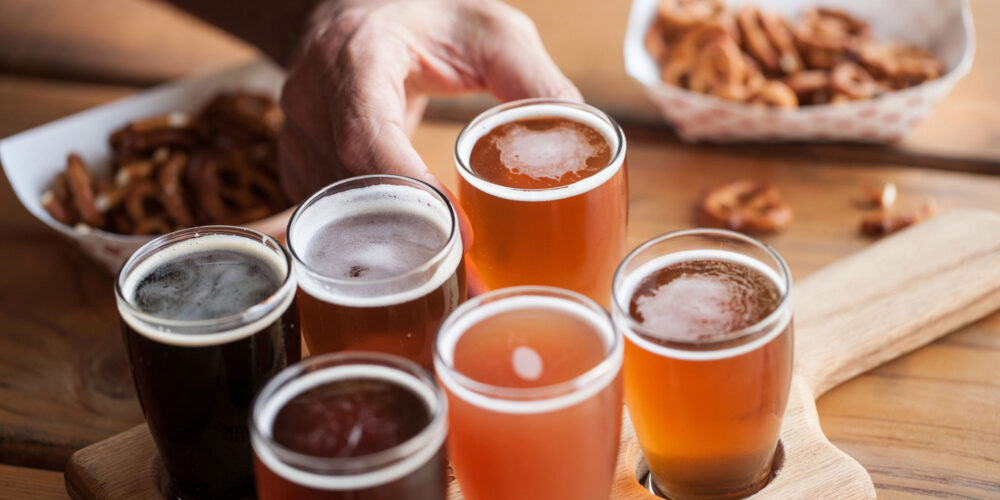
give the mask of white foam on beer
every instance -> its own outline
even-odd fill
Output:
[[[623,357],[623,347],[612,324],[606,316],[583,305],[556,297],[537,295],[520,295],[481,304],[470,302],[463,305],[449,317],[439,330],[436,348],[439,354],[435,359],[435,372],[442,383],[454,394],[467,402],[488,410],[504,413],[519,414],[545,413],[572,406],[588,399],[605,389],[615,378],[620,370]],[[595,367],[571,380],[550,386],[516,389],[504,387],[495,387],[498,391],[532,393],[543,392],[548,388],[568,383],[574,386],[569,393],[538,399],[510,399],[488,395],[465,386],[454,374],[454,351],[459,340],[472,326],[494,316],[524,309],[547,309],[557,311],[561,314],[577,317],[591,324],[594,332],[598,332],[605,347],[614,350]],[[520,360],[514,359],[516,372],[524,378],[531,380],[541,375],[542,361],[533,349],[527,356],[522,353]],[[473,379],[478,385],[489,386]],[[537,361],[530,359],[532,353]],[[515,358],[519,355],[515,349]]]
[[[577,123],[562,123],[553,128],[544,130],[535,130],[522,123],[512,123],[505,131],[503,135],[496,136],[493,140],[500,153],[500,160],[510,172],[538,179],[548,179],[557,180],[568,174],[575,174],[588,168],[587,160],[600,152],[602,145],[591,144],[588,138]]]
[[[542,202],[567,198],[579,195],[600,186],[619,171],[624,163],[625,137],[617,133],[615,126],[589,111],[575,107],[548,103],[538,103],[511,108],[483,118],[478,117],[462,132],[456,145],[456,162],[457,170],[464,180],[479,190],[500,198],[518,201]],[[541,189],[519,189],[495,184],[479,177],[467,167],[472,150],[477,141],[498,126],[526,118],[543,116],[562,117],[588,125],[603,135],[611,149],[611,164],[595,174],[568,185]],[[530,131],[530,135],[518,133],[514,138],[496,144],[501,151],[501,158],[507,166],[517,165],[518,172],[538,178],[558,178],[565,173],[565,154],[583,158],[574,164],[580,169],[586,168],[585,162],[594,146],[587,143],[586,138],[578,131],[553,130],[548,136],[546,132]]]
[[[524,346],[518,346],[513,350],[511,363],[515,373],[521,378],[525,380],[534,381],[541,377],[544,370],[543,361],[537,351],[530,347]]]
[[[628,339],[646,350],[668,357],[687,360],[716,360],[737,356],[754,350],[770,342],[788,326],[792,315],[790,297],[773,312],[756,324],[774,323],[767,332],[750,342],[729,348],[702,351],[673,348],[649,340],[645,336],[655,334],[663,340],[682,343],[691,343],[688,333],[694,327],[701,329],[722,328],[724,332],[732,318],[728,315],[715,314],[720,308],[718,302],[731,296],[732,291],[718,281],[687,277],[693,279],[679,279],[657,289],[652,296],[641,297],[636,301],[643,320],[644,335],[626,326],[620,328]],[[713,260],[724,261],[754,269],[773,282],[782,296],[786,295],[786,284],[774,269],[749,256],[725,250],[688,250],[668,254],[645,263],[626,276],[615,295],[614,318],[618,325],[627,325],[632,319],[628,316],[629,306],[637,287],[649,276],[673,264],[701,260]],[[674,299],[683,301],[687,310],[671,306]],[[731,340],[730,336],[720,335],[718,341]]]
[[[261,241],[239,236],[223,234],[206,234],[181,241],[156,251],[134,267],[122,283],[122,297],[117,298],[119,312],[123,320],[138,333],[159,343],[189,347],[219,345],[235,341],[256,333],[279,318],[294,298],[295,279],[285,279],[290,273],[282,253],[273,251],[262,245]],[[284,283],[272,294],[268,301],[280,301],[279,305],[263,317],[229,330],[210,333],[179,333],[166,327],[150,325],[135,313],[135,291],[140,282],[159,267],[175,259],[181,259],[188,255],[215,250],[226,250],[250,255],[269,266]],[[208,324],[215,320],[177,321],[186,324]],[[169,318],[162,318],[166,324],[172,323]],[[123,297],[129,304],[122,304]]]
[[[312,296],[327,302],[350,307],[381,307],[415,300],[440,287],[455,271],[462,257],[461,241],[457,229],[452,233],[453,211],[431,192],[404,185],[379,184],[341,191],[318,199],[300,213],[287,237],[297,261],[293,267],[300,287]],[[345,220],[374,213],[400,213],[421,219],[428,224],[421,229],[402,225],[395,228],[393,233],[380,236],[362,227],[354,239],[344,234],[335,235],[328,241],[324,241],[323,230],[333,226],[334,221]],[[432,239],[412,232],[415,230],[436,230],[446,239],[442,248],[436,249],[428,259],[428,248],[414,248],[414,244]],[[431,274],[410,274],[435,261],[441,261]],[[351,267],[360,265],[369,270],[363,275],[351,278]],[[337,251],[330,251],[324,246],[337,247]],[[415,261],[413,255],[424,256]]]
[[[418,378],[405,372],[385,366],[349,364],[314,371],[293,380],[276,391],[255,418],[254,426],[269,439],[273,439],[273,426],[279,412],[295,397],[314,388],[340,380],[374,379],[386,381],[404,387],[416,394],[426,403],[430,417],[429,427],[408,440],[393,447],[378,453],[384,453],[403,446],[415,440],[426,441],[415,453],[386,467],[363,473],[339,475],[319,474],[301,470],[280,460],[260,435],[251,434],[251,443],[255,453],[267,468],[287,480],[309,488],[324,490],[357,490],[374,487],[392,482],[412,473],[435,455],[444,442],[447,432],[446,403],[442,397],[440,402],[435,392]],[[366,456],[359,456],[352,459],[363,460]],[[317,462],[321,462],[325,457],[316,457]]]

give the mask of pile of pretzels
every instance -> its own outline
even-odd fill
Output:
[[[277,138],[285,118],[277,104],[268,96],[246,93],[225,93],[217,96],[197,114],[174,112],[134,121],[114,132],[109,139],[112,154],[111,177],[95,178],[92,171],[77,154],[70,154],[63,172],[56,175],[49,190],[42,194],[41,204],[55,220],[71,226],[92,228],[120,234],[147,235],[163,234],[180,228],[208,224],[243,224],[264,218],[291,206],[278,183]]]
[[[723,0],[661,0],[656,17],[645,37],[645,47],[660,66],[660,76],[663,81],[696,92],[765,107],[792,108],[802,105],[832,104],[872,98],[884,93],[909,87],[940,77],[946,71],[943,63],[926,50],[901,43],[881,43],[874,40],[868,23],[845,12],[823,8],[809,9],[794,23],[776,14],[748,5],[735,12],[730,11]]]

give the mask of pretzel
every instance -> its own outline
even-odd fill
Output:
[[[882,92],[882,88],[865,69],[855,63],[847,62],[842,62],[833,69],[830,77],[831,87],[835,93],[843,94],[852,99],[868,99]]]
[[[68,182],[64,173],[60,172],[53,180],[51,188],[43,193],[40,201],[44,209],[56,220],[67,225],[75,225],[79,218],[74,209],[69,190]]]
[[[776,14],[762,11],[759,15],[761,26],[768,39],[778,54],[778,69],[784,74],[793,74],[804,69],[804,64],[795,44],[791,27],[786,20]]]
[[[713,20],[725,12],[725,4],[723,0],[662,0],[658,9],[658,19],[662,26],[664,35],[669,38],[682,31],[689,29],[697,24]]]
[[[746,79],[746,64],[738,46],[730,37],[716,37],[699,52],[694,69],[691,74],[688,85],[691,90],[702,93],[714,93],[718,90],[726,91],[742,84]]]
[[[182,175],[187,163],[187,156],[180,151],[172,155],[163,165],[160,169],[158,179],[160,199],[168,216],[179,227],[189,227],[195,224],[194,219],[188,207],[182,191]]]
[[[786,84],[776,80],[766,82],[763,87],[750,98],[748,102],[755,105],[784,108],[794,108],[798,106],[798,99],[794,91]]]
[[[752,6],[746,5],[739,12],[737,16],[737,22],[742,35],[744,48],[762,67],[766,74],[776,74],[779,70],[779,58],[774,46],[762,27],[761,14],[759,10]]]
[[[928,52],[919,48],[899,43],[881,44],[869,43],[863,45],[857,52],[857,56],[862,65],[875,76],[887,79],[894,88],[903,88],[915,85],[938,78],[944,71],[944,64]]]
[[[860,231],[863,235],[875,237],[879,237],[893,233],[910,226],[923,221],[932,217],[937,213],[937,208],[936,203],[932,200],[926,200],[918,209],[907,212],[899,212],[893,213],[884,210],[874,214],[864,217],[861,222]]]
[[[823,8],[814,8],[806,11],[794,31],[796,41],[806,48],[841,51],[855,47],[871,38],[871,30],[867,23],[842,11]]]
[[[67,158],[66,177],[74,207],[82,222],[92,227],[103,227],[105,223],[105,218],[95,205],[95,196],[93,180],[92,176],[80,157],[74,153]]]
[[[781,199],[777,189],[769,185],[748,180],[740,180],[714,188],[706,194],[699,205],[700,223],[711,226],[722,227],[741,232],[775,232],[785,230],[790,224],[793,217],[791,207]]]
[[[685,32],[670,51],[668,58],[661,71],[661,78],[666,82],[681,86],[685,86],[698,61],[698,57],[704,47],[716,39],[727,37],[725,29],[716,24],[701,24]]]

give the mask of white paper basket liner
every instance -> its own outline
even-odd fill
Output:
[[[64,169],[68,153],[77,152],[97,175],[107,175],[111,156],[108,139],[112,132],[132,120],[176,110],[196,112],[220,91],[249,91],[262,93],[278,98],[285,76],[283,70],[269,62],[261,60],[218,72],[162,85],[144,92],[78,113],[3,139],[0,143],[0,156],[6,176],[19,200],[34,216],[77,243],[80,248],[111,272],[115,273],[129,255],[154,237],[115,234],[83,227],[73,228],[54,220],[41,205],[40,197],[50,186],[55,174]],[[282,236],[290,209],[247,226],[277,237]]]
[[[626,72],[646,88],[647,93],[682,139],[689,141],[842,141],[887,142],[901,139],[926,117],[933,107],[971,67],[975,46],[971,13],[966,0],[821,0],[817,1],[777,0],[731,0],[727,3],[734,9],[746,4],[752,4],[792,19],[799,19],[804,9],[819,6],[841,9],[868,21],[878,41],[902,41],[926,48],[944,61],[947,71],[941,78],[910,88],[889,93],[874,99],[831,105],[805,106],[794,109],[763,109],[694,92],[661,82],[657,63],[644,48],[643,40],[654,18],[660,0],[633,0],[624,45]]]

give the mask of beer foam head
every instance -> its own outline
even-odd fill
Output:
[[[601,151],[602,145],[591,143],[582,129],[583,125],[573,122],[559,124],[554,128],[543,130],[535,130],[522,123],[512,123],[502,134],[494,138],[494,143],[499,151],[501,161],[511,172],[537,179],[548,179],[557,180],[567,174],[575,174],[587,168],[587,160]]]
[[[443,385],[458,397],[469,403],[488,410],[504,413],[527,414],[551,412],[580,403],[600,392],[617,376],[623,359],[623,350],[621,341],[603,309],[591,300],[577,293],[550,287],[527,286],[501,289],[468,301],[451,314],[440,328],[435,348],[435,372]],[[523,388],[495,387],[470,379],[456,371],[454,367],[455,349],[462,336],[473,326],[491,317],[525,309],[548,309],[584,320],[592,325],[592,331],[597,333],[608,350],[607,357],[597,365],[581,375],[567,381],[550,386]],[[511,363],[517,375],[527,380],[540,378],[543,368],[543,361],[537,352],[528,347],[520,347],[512,353]],[[483,301],[496,294],[511,294],[488,302]]]
[[[294,297],[295,282],[289,276],[289,261],[279,244],[269,237],[258,233],[253,237],[221,233],[218,227],[205,227],[180,231],[166,237],[183,233],[188,236],[159,248],[143,247],[124,265],[118,281],[118,308],[123,320],[140,334],[158,342],[182,346],[216,345],[233,341],[255,333],[280,318]],[[256,271],[270,276],[261,281],[261,276],[246,276],[247,269],[240,266],[198,265],[214,254],[223,259],[234,254],[245,255],[264,268]],[[157,239],[148,245],[153,245],[162,240]]]
[[[725,250],[687,250],[672,253],[650,260],[628,274],[620,283],[616,281],[614,316],[617,322],[624,325],[622,329],[626,337],[646,350],[670,357],[695,360],[723,359],[751,351],[769,342],[787,327],[791,319],[791,304],[783,304],[779,296],[775,311],[762,314],[749,292],[751,286],[744,276],[715,273],[682,275],[636,298],[637,311],[642,317],[642,322],[637,321],[628,314],[629,306],[639,287],[645,279],[672,265],[693,261],[719,261],[732,263],[758,273],[773,283],[782,297],[786,294],[786,285],[774,269],[749,256]],[[763,325],[769,330],[749,343],[716,350],[687,350],[669,347],[649,340],[647,336],[656,340],[681,343],[715,342],[733,340],[758,325]],[[636,331],[632,324],[639,324],[642,332]],[[767,321],[773,317],[778,317],[772,324]],[[756,323],[752,319],[764,317]]]
[[[362,361],[316,369],[296,377],[291,367],[274,378],[262,390],[254,404],[251,431],[251,443],[255,454],[268,469],[287,480],[309,488],[324,490],[359,490],[379,486],[399,479],[412,473],[434,456],[443,445],[447,432],[447,403],[442,393],[433,386],[430,380],[422,380],[413,374],[393,367],[376,364],[367,364]],[[344,458],[311,457],[288,450],[277,452],[273,437],[274,423],[280,411],[296,396],[321,386],[343,380],[379,380],[399,386],[418,396],[425,404],[431,419],[427,427],[409,440],[375,454]],[[393,454],[401,456],[402,460],[390,460],[388,465],[361,472],[336,474],[311,472],[318,466],[357,466],[357,462],[376,457],[381,459]],[[303,470],[295,462],[308,466],[311,470]],[[309,364],[309,359],[299,364]]]
[[[504,199],[538,202],[556,200],[579,195],[601,185],[617,173],[624,163],[625,139],[616,123],[597,109],[581,104],[548,100],[528,99],[504,104],[485,112],[472,121],[461,133],[456,143],[455,158],[457,169],[463,179],[479,190]],[[586,168],[586,160],[602,146],[590,144],[579,127],[588,126],[601,134],[611,149],[611,163],[599,172],[567,185],[541,189],[518,189],[495,184],[476,175],[469,165],[469,158],[477,141],[499,126],[528,118],[547,116],[563,117],[581,124],[542,131],[531,130],[522,125],[512,126],[509,133],[499,138],[496,144],[501,153],[501,160],[511,171],[538,179],[558,179],[568,173],[575,173]]]
[[[389,184],[371,184],[343,190],[334,189],[335,184],[306,201],[293,217],[288,233],[288,245],[296,260],[295,271],[300,286],[312,296],[334,304],[358,307],[385,306],[416,299],[441,286],[455,271],[461,259],[461,245],[453,209],[437,193],[413,185]],[[359,177],[342,182],[358,182]]]

